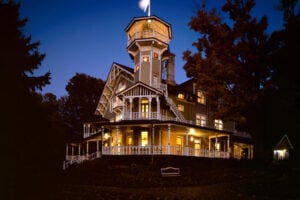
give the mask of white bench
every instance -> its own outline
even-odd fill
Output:
[[[165,168],[161,168],[161,176],[164,177],[173,177],[180,176],[180,169],[178,168],[171,167],[167,167]]]

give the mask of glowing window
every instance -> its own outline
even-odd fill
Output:
[[[220,150],[220,143],[216,143],[215,145],[215,149],[218,150]]]
[[[141,146],[147,146],[148,144],[148,132],[146,131],[142,131],[141,134]]]
[[[206,115],[204,115],[197,113],[196,116],[196,125],[202,126],[206,126],[207,124],[207,119]]]
[[[203,92],[198,90],[197,93],[197,103],[204,104],[206,103],[206,100],[204,95]]]
[[[158,59],[158,53],[153,52],[155,53],[153,55],[154,59]]]
[[[177,146],[182,146],[182,137],[181,136],[177,136],[176,138],[176,142]]]
[[[142,59],[143,62],[149,62],[150,60],[149,56],[143,56]]]
[[[144,118],[148,118],[149,114],[149,103],[148,99],[142,99],[141,103],[141,107],[142,117]]]
[[[178,110],[183,112],[184,110],[184,105],[180,104],[178,104]]]
[[[215,128],[219,130],[223,130],[223,124],[222,120],[218,119],[216,119],[214,120]]]
[[[132,139],[132,137],[128,137],[128,145],[132,145],[133,144]]]
[[[180,99],[184,99],[184,94],[180,93],[178,95],[179,100]]]
[[[135,72],[139,70],[140,66],[141,65],[137,64],[135,66]]]

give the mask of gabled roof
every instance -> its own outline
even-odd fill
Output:
[[[276,143],[275,149],[287,148],[288,147],[289,149],[293,149],[293,146],[288,136],[287,135],[286,133],[277,144]]]
[[[137,82],[129,87],[123,90],[116,94],[116,96],[118,96],[122,94],[124,94],[136,88],[141,87],[146,89],[156,94],[162,94],[162,92],[146,84],[143,84],[145,83],[138,81],[140,82]]]
[[[113,62],[113,63],[110,70],[104,87],[97,106],[95,113],[96,115],[100,114],[103,118],[109,106],[112,97],[114,96],[115,92],[118,82],[121,77],[125,79],[130,82],[133,82],[134,78],[133,69],[115,62]]]
[[[128,71],[128,72],[133,74],[134,73],[134,69],[130,67],[126,66],[116,62],[113,62],[113,66],[115,64],[127,71]]]

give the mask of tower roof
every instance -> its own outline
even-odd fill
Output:
[[[129,30],[133,25],[135,23],[139,21],[146,20],[153,20],[158,21],[165,25],[167,28],[168,26],[168,34],[170,39],[172,39],[172,35],[171,24],[163,20],[155,15],[150,15],[152,16],[135,17],[132,19],[125,29],[126,32],[130,31]]]

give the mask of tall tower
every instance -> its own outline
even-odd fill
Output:
[[[169,43],[172,37],[171,25],[156,16],[148,16],[146,17],[138,17],[133,19],[129,24],[125,30],[128,38],[127,50],[130,56],[134,62],[134,76],[135,82],[140,81],[150,86],[155,87],[160,86],[162,79],[162,68],[165,67],[167,68],[167,81],[170,84],[175,84],[174,75],[174,55],[169,52]],[[167,66],[163,66],[163,61],[166,60]]]

